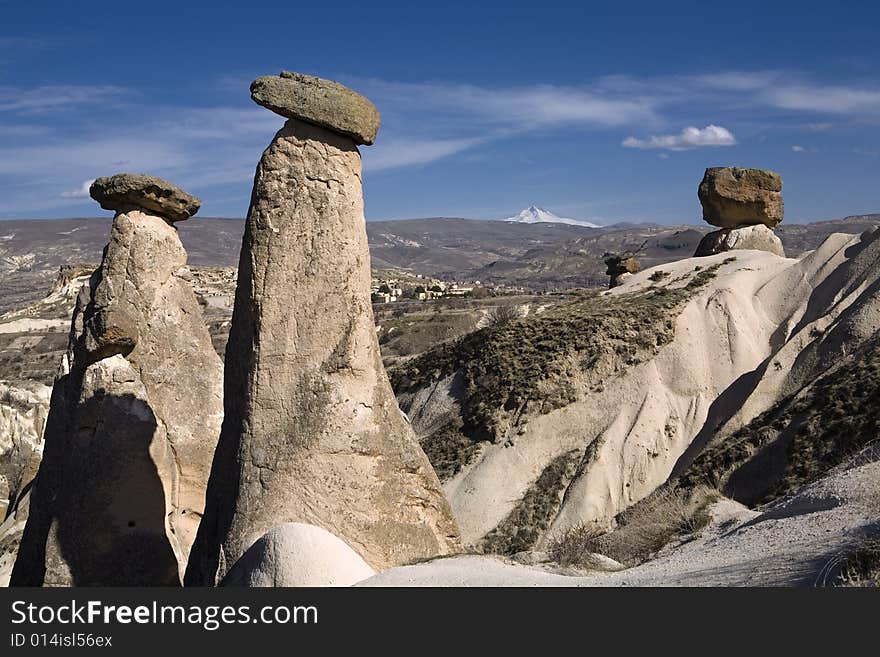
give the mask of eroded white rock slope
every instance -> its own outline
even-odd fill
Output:
[[[876,287],[880,269],[880,240],[868,233],[862,236],[833,234],[817,249],[795,260],[760,251],[739,251],[702,258],[690,258],[643,271],[606,294],[619,295],[663,285],[682,286],[697,266],[703,270],[719,264],[716,277],[687,301],[676,321],[674,338],[651,359],[633,367],[598,391],[584,393],[572,404],[530,419],[511,440],[486,445],[473,462],[444,484],[466,544],[473,545],[502,522],[528,492],[550,462],[575,449],[584,455],[560,497],[559,507],[537,548],[547,537],[577,523],[594,521],[610,527],[616,514],[645,497],[668,479],[679,461],[685,462],[719,429],[731,432],[823,370],[843,350],[855,348],[880,326]],[[418,392],[405,407],[418,433],[428,434],[459,410],[449,380]],[[658,269],[668,274],[657,281]]]
[[[461,556],[388,570],[362,582],[361,586],[822,586],[835,583],[842,557],[868,537],[880,538],[880,498],[877,483],[880,478],[880,451],[872,449],[832,471],[825,477],[757,512],[729,500],[722,500],[711,506],[712,523],[693,540],[664,548],[656,558],[633,568],[616,572],[578,572],[551,567],[525,566],[500,557],[475,555]]]

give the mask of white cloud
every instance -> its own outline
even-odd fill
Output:
[[[794,152],[806,152],[807,149],[799,145],[793,145],[790,149]]]
[[[74,190],[66,191],[61,193],[60,196],[64,198],[72,198],[76,199],[83,198],[89,198],[90,196],[89,190],[91,185],[94,181],[94,178],[83,182],[81,186]]]
[[[694,76],[690,79],[699,86],[737,92],[746,92],[764,89],[773,84],[783,75],[780,71],[768,71],[746,72],[741,71],[721,72]]]
[[[772,106],[784,109],[836,114],[880,114],[880,90],[840,86],[806,85],[772,85],[762,92],[763,99]]]
[[[5,86],[0,86],[0,112],[37,112],[49,110],[56,110],[70,106],[103,102],[124,94],[125,90],[119,87],[109,85],[97,86],[61,85],[51,85],[27,89]]]
[[[572,149],[584,145],[576,129],[602,130],[614,138],[628,148],[653,149],[660,158],[673,151],[736,145],[733,131],[756,134],[759,141],[776,126],[814,131],[828,130],[837,118],[880,119],[880,87],[843,81],[830,86],[788,71],[732,71],[652,77],[609,76],[569,85],[527,84],[503,87],[444,82],[402,83],[371,79],[343,80],[372,99],[384,116],[377,146],[362,149],[366,171],[372,172],[420,166],[504,140],[509,142],[538,132],[571,135]],[[159,174],[208,199],[247,188],[260,153],[284,119],[241,100],[240,104],[200,107],[158,104],[132,90],[99,84],[22,87],[0,86],[0,190],[7,208],[16,212],[58,207],[83,207],[86,191],[80,181],[125,170]],[[699,129],[702,117],[712,117],[716,123]],[[240,93],[248,80],[232,84]],[[816,152],[809,146],[793,152]],[[524,144],[522,157],[531,155]],[[248,203],[245,190],[240,203]]]
[[[6,148],[0,146],[0,175],[19,176],[39,176],[51,178],[63,177],[69,180],[72,174],[80,173],[74,180],[83,180],[85,176],[112,175],[123,159],[132,171],[150,172],[157,170],[177,169],[195,164],[192,154],[179,143],[165,142],[158,138],[151,138],[148,130],[141,136],[114,136],[113,131],[108,131],[108,135],[98,139],[87,136],[31,145]]]
[[[704,109],[711,107],[730,112],[737,111],[754,114],[758,108],[791,110],[822,115],[880,116],[880,88],[876,83],[858,84],[827,84],[810,79],[795,72],[778,70],[758,71],[720,71],[696,75],[680,75],[640,78],[625,76],[608,76],[597,80],[593,88],[618,95],[637,95],[659,113],[672,108],[697,107]],[[813,129],[828,129],[830,124],[817,120]]]
[[[351,81],[352,85],[374,100],[382,112],[388,107],[396,115],[417,113],[423,116],[440,114],[452,124],[480,125],[489,127],[519,131],[558,125],[615,126],[657,120],[652,100],[627,93],[614,93],[596,86],[588,87],[545,85],[530,85],[519,87],[495,88],[478,86],[434,83],[411,84],[370,79]]]
[[[450,156],[468,149],[484,141],[479,139],[426,140],[422,139],[392,139],[382,142],[377,142],[377,146],[363,150],[364,170],[369,171],[376,171],[401,167],[426,164]]]
[[[708,147],[731,146],[737,143],[733,134],[726,128],[710,124],[704,128],[686,127],[679,134],[651,136],[647,139],[640,139],[632,136],[625,139],[622,143],[623,147],[643,149],[664,149],[676,151],[685,150],[702,147]]]
[[[285,119],[277,114],[258,107],[242,109],[226,107],[211,107],[207,108],[179,108],[166,118],[158,121],[156,126],[164,134],[175,138],[217,140],[228,141],[238,137],[259,136],[271,136],[284,125]]]

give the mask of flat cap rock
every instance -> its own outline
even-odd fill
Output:
[[[380,125],[380,113],[367,98],[336,82],[283,70],[279,76],[263,76],[253,81],[250,88],[252,99],[258,104],[271,110],[284,117],[299,119],[334,131],[350,137],[358,144],[370,145],[374,142]]]
[[[90,195],[103,209],[124,212],[134,209],[142,209],[160,216],[172,222],[186,220],[197,212],[201,204],[200,199],[185,192],[171,183],[158,177],[141,174],[122,173],[109,177],[102,177],[95,180],[90,187]]]
[[[713,167],[706,170],[698,191],[698,196],[703,208],[703,218],[709,224],[724,228],[734,228],[739,226],[763,224],[772,229],[783,220],[784,206],[781,193],[782,187],[781,175],[768,170],[733,167]]]

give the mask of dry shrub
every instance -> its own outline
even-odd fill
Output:
[[[839,558],[832,560],[831,564],[837,566],[837,576],[834,582],[836,586],[853,587],[880,587],[880,538],[867,538],[850,551]]]
[[[551,560],[564,566],[585,566],[589,564],[590,554],[598,551],[597,539],[602,535],[602,531],[594,524],[586,523],[581,523],[570,528],[559,534],[552,537],[548,547],[548,552]]]
[[[584,565],[589,563],[589,553],[600,553],[627,566],[633,566],[643,562],[674,539],[695,534],[708,525],[711,519],[707,507],[719,497],[717,490],[707,487],[699,487],[691,491],[663,487],[618,516],[619,528],[603,534],[593,525],[585,524],[575,526],[552,539],[549,550],[552,558],[563,565]]]
[[[521,318],[522,314],[518,305],[502,305],[493,308],[486,313],[486,326],[495,326],[502,325]]]

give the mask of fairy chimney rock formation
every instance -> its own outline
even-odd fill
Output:
[[[731,250],[744,249],[765,250],[784,257],[784,251],[781,241],[772,229],[783,220],[784,207],[781,175],[768,170],[733,167],[713,167],[707,169],[697,191],[702,206],[704,221],[721,229],[707,234],[696,248],[695,256],[707,256]]]
[[[185,218],[198,208],[199,201],[161,179],[124,174],[96,181],[91,194],[106,207],[118,206],[101,264],[79,294],[73,317],[68,351],[54,387],[46,425],[44,456],[31,493],[30,513],[11,580],[12,585],[179,585],[204,506],[204,494],[222,418],[222,363],[215,351],[187,275],[186,254],[172,221]]]
[[[189,561],[186,584],[211,585],[221,581],[240,557],[272,528],[290,522],[315,525],[343,540],[375,570],[459,550],[459,533],[436,476],[399,409],[380,358],[370,300],[370,263],[363,211],[360,155],[355,143],[372,143],[379,125],[378,113],[367,99],[336,83],[286,72],[279,77],[258,78],[251,87],[254,101],[290,118],[268,146],[258,164],[241,252],[234,311],[226,354],[224,422],[208,488],[206,512]]]

